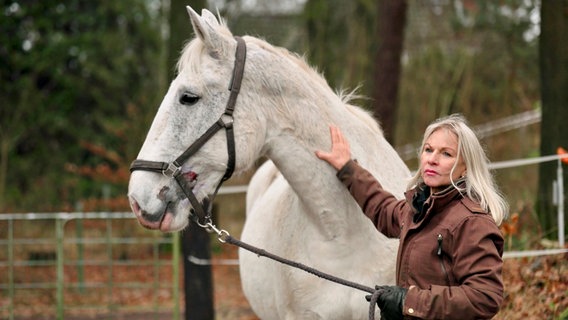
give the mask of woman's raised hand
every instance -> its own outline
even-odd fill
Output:
[[[315,151],[315,154],[318,158],[327,162],[333,167],[337,170],[341,169],[351,158],[350,147],[348,142],[338,127],[330,125],[331,144],[331,151],[327,152],[319,150]]]

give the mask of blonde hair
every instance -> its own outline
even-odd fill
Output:
[[[468,197],[478,202],[482,208],[491,214],[497,225],[500,225],[507,215],[509,210],[508,205],[499,190],[489,169],[488,165],[489,161],[484,150],[472,129],[468,126],[467,122],[463,116],[458,114],[454,114],[449,116],[437,119],[426,128],[421,146],[419,150],[419,156],[423,151],[425,143],[432,133],[441,128],[445,128],[456,135],[458,139],[458,149],[455,163],[451,171],[450,177],[462,157],[465,164],[467,172],[465,176],[466,182],[466,188],[459,188],[452,179],[451,183],[453,187],[459,190],[466,193]],[[411,189],[423,183],[422,174],[422,167],[416,173],[410,180],[408,189]]]

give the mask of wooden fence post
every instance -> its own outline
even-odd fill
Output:
[[[210,264],[203,265],[192,263],[188,257],[192,257],[209,261],[211,259],[210,246],[210,237],[208,232],[191,221],[189,226],[182,233],[182,246],[183,250],[185,301],[185,320],[207,320],[214,319],[212,272]]]

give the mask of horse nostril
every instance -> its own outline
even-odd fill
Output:
[[[136,200],[132,199],[130,201],[130,205],[133,212],[138,216],[140,215],[140,207]]]
[[[151,214],[143,210],[141,212],[141,218],[148,222],[152,223],[159,222],[162,220],[164,214]]]

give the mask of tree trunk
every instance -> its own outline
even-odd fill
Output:
[[[0,212],[4,212],[6,184],[7,180],[8,169],[9,149],[10,151],[9,144],[10,144],[8,140],[10,138],[5,138],[0,136]]]
[[[555,154],[558,147],[568,148],[568,126],[566,122],[568,118],[568,45],[568,1],[541,1],[541,32],[539,45],[541,80],[542,118],[541,127],[541,146],[540,151],[542,156]],[[552,203],[552,183],[556,178],[557,162],[548,162],[540,164],[539,173],[539,184],[537,206],[537,211],[545,236],[555,238],[557,235],[556,208]],[[564,171],[563,178],[565,186],[568,179],[568,168],[564,165]],[[565,198],[564,208],[568,207]]]
[[[181,237],[184,262],[184,272],[185,304],[186,308],[185,313],[185,320],[202,320],[215,319],[214,312],[214,306],[212,278],[212,271],[210,264],[196,264],[189,261],[190,257],[206,261],[211,260],[210,245],[210,238],[205,229],[190,221],[189,225],[182,233]]]
[[[374,112],[375,117],[381,122],[386,139],[392,144],[394,143],[397,100],[401,69],[401,59],[404,37],[404,29],[406,22],[406,11],[407,5],[406,0],[383,0],[378,2],[377,35],[379,45],[375,58],[373,101],[375,105]]]

